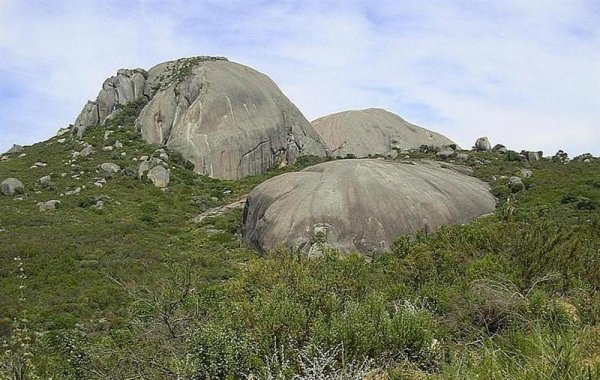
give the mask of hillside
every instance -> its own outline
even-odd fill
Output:
[[[465,165],[473,169],[472,175],[489,182],[500,203],[495,214],[462,226],[446,227],[432,234],[419,234],[413,239],[399,237],[390,252],[375,256],[343,255],[327,249],[323,257],[309,259],[280,248],[261,256],[240,239],[242,210],[238,208],[196,223],[192,218],[208,209],[234,202],[267,178],[320,161],[305,156],[297,165],[236,181],[217,180],[194,174],[177,153],[167,151],[170,182],[166,189],[155,188],[150,180],[134,178],[141,156],[161,155],[132,129],[110,126],[88,130],[81,141],[64,134],[29,147],[0,161],[0,181],[13,176],[25,183],[24,194],[0,197],[0,333],[5,341],[2,351],[3,375],[9,378],[191,378],[291,378],[295,372],[308,379],[313,371],[335,378],[356,378],[368,373],[371,378],[523,378],[592,379],[600,376],[600,251],[600,161],[562,163],[558,158],[526,162],[514,152],[469,152]],[[527,167],[533,175],[523,180],[525,189],[508,187],[508,177]],[[125,170],[117,174],[97,173],[99,164],[113,162]],[[413,151],[397,160],[435,159],[435,154]],[[93,145],[94,154],[72,161],[72,154],[88,144]],[[37,203],[55,199],[61,202],[56,210],[40,211]],[[40,184],[37,180],[50,174],[52,183]],[[101,187],[94,185],[101,177],[107,181]],[[80,187],[78,194],[60,195]]]

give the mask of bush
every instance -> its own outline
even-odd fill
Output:
[[[87,208],[96,204],[97,200],[96,197],[87,197],[79,200],[78,205],[78,207],[85,208]]]
[[[506,154],[504,156],[505,161],[512,162],[516,162],[523,161],[524,159],[520,154],[512,150],[508,150]]]
[[[305,155],[298,157],[296,160],[295,165],[299,167],[306,167],[318,164],[323,162],[327,160],[325,158],[312,155]]]
[[[113,117],[107,119],[106,124],[104,124],[108,127],[127,126],[133,126],[136,120],[140,114],[145,105],[148,103],[148,99],[146,97],[142,97],[135,100],[129,102],[123,105],[117,105],[116,112]]]
[[[570,194],[566,194],[561,197],[560,203],[570,205],[578,210],[594,210],[598,208],[598,204],[594,201],[589,198],[582,196],[577,196]]]

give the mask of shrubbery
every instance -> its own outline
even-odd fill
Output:
[[[459,226],[451,226],[396,239],[390,251],[366,257],[326,250],[322,257],[310,259],[298,253],[279,248],[261,257],[240,239],[241,209],[191,224],[190,218],[207,209],[232,202],[269,177],[324,161],[320,157],[300,157],[294,165],[237,181],[223,181],[193,174],[178,155],[169,151],[172,180],[167,193],[123,175],[113,177],[101,188],[94,186],[95,168],[113,153],[99,151],[73,170],[86,172],[81,183],[92,185],[78,196],[60,198],[65,205],[53,215],[38,212],[33,199],[17,202],[0,199],[9,212],[0,215],[2,231],[0,278],[0,335],[6,342],[0,353],[3,375],[22,362],[27,378],[106,379],[118,378],[203,379],[207,378],[322,379],[384,378],[495,379],[594,379],[600,377],[600,268],[599,163],[538,161],[529,164],[496,152],[472,152],[468,161],[476,177],[488,181],[501,202],[494,215]],[[116,129],[110,138],[124,140],[128,158],[152,154],[155,149],[136,139],[132,129]],[[49,170],[61,172],[66,155],[57,144],[30,148],[35,152],[48,151]],[[1,165],[16,176],[34,184],[41,174],[13,159]],[[508,179],[526,165],[533,173],[524,190],[513,194],[508,187]],[[43,198],[55,197],[74,181],[56,176],[57,189],[40,189]],[[104,143],[103,128],[91,128],[83,138],[97,147]],[[27,278],[22,279],[14,258],[20,252]],[[98,199],[106,201],[102,212],[91,211]],[[433,158],[430,153],[410,153],[411,157]]]
[[[140,114],[145,105],[148,103],[148,99],[144,97],[141,97],[137,99],[130,101],[123,105],[118,105],[115,114],[106,120],[105,126],[110,127],[125,126],[130,127],[134,125],[136,120]]]

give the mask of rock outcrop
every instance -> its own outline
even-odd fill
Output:
[[[135,126],[140,130],[144,141],[181,152],[185,159],[193,163],[196,172],[218,178],[236,179],[249,175],[260,174],[271,168],[291,164],[301,155],[325,156],[327,152],[319,137],[310,124],[271,79],[255,70],[219,57],[196,57],[162,63],[147,71],[140,69],[119,71],[116,76],[105,81],[96,101],[87,103],[75,123],[74,130],[78,133],[87,126],[105,123],[122,112],[123,106],[139,100],[146,102],[135,120]]]
[[[370,108],[370,109],[346,111],[322,117],[313,121],[312,125],[319,134],[321,138],[333,156],[342,156],[353,155],[360,158],[378,154],[387,155],[395,155],[395,150],[418,149],[421,145],[436,146],[442,146],[454,144],[454,142],[442,135],[409,123],[397,115],[382,109]]]
[[[24,147],[20,145],[16,144],[12,144],[14,145],[5,153],[8,154],[18,154],[23,152],[24,151]]]
[[[404,163],[379,160],[337,160],[316,165],[299,172],[283,174],[266,181],[255,188],[248,196],[244,213],[244,225],[243,236],[252,244],[262,250],[281,244],[308,252],[318,239],[322,239],[328,244],[346,251],[359,251],[364,253],[389,249],[392,242],[400,235],[433,230],[442,225],[463,223],[494,210],[495,200],[488,190],[488,185],[474,178],[459,173],[443,164],[428,161],[417,163]]]
[[[523,150],[522,152],[521,150],[521,155],[524,156],[525,160],[531,163],[539,161],[542,157],[543,153],[540,151],[536,152],[532,151],[527,151]]]
[[[118,107],[143,97],[149,98],[151,89],[146,86],[148,75],[146,71],[140,68],[132,70],[122,69],[118,70],[117,75],[109,78],[105,80],[96,101],[89,101],[84,107],[82,111],[75,121],[74,126],[77,127],[81,126],[85,127],[90,126],[94,126],[99,124],[103,125],[109,117],[117,111]]]

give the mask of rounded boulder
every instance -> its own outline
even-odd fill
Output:
[[[16,193],[22,192],[24,191],[24,187],[23,183],[19,180],[15,178],[5,178],[0,184],[0,192],[5,195],[13,195]]]
[[[418,149],[421,145],[434,146],[442,146],[455,144],[451,140],[440,134],[412,124],[395,114],[385,110],[376,108],[346,111],[322,117],[313,121],[312,125],[326,145],[332,156],[339,156],[344,157],[351,155],[361,158],[370,155],[395,155],[395,150]]]
[[[485,214],[492,213],[495,208],[495,198],[490,194],[488,185],[480,180],[463,174],[434,162],[406,163],[377,160],[339,160],[319,164],[294,173],[287,173],[268,180],[255,188],[248,196],[245,207],[243,237],[260,250],[267,250],[280,244],[307,252],[319,241],[345,251],[359,251],[364,253],[389,250],[392,242],[401,235],[413,235],[419,231],[431,232],[441,225],[461,224]]]

